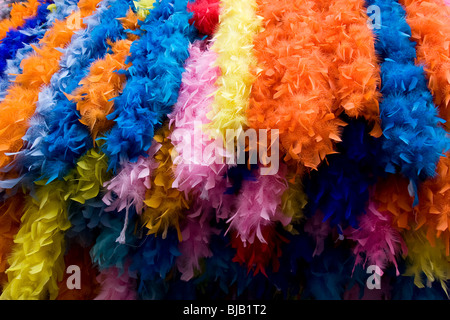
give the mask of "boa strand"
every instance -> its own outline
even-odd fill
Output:
[[[171,157],[173,146],[169,138],[170,132],[165,124],[154,136],[154,140],[162,146],[159,149],[154,155],[154,159],[158,166],[152,173],[152,180],[153,184],[151,188],[146,191],[144,202],[146,206],[142,215],[142,219],[143,223],[148,230],[148,234],[162,234],[162,238],[166,238],[169,227],[174,227],[177,231],[179,240],[181,241],[181,237],[180,222],[184,217],[185,210],[189,209],[190,205],[190,199],[177,189],[172,187],[173,182],[172,161]]]
[[[25,134],[29,126],[28,121],[35,111],[35,107],[39,94],[41,86],[49,84],[52,77],[59,69],[59,62],[63,53],[55,49],[64,47],[70,42],[71,38],[75,31],[76,27],[69,26],[68,22],[78,14],[82,17],[91,15],[100,0],[83,0],[78,3],[79,13],[74,13],[64,21],[59,21],[55,22],[52,28],[48,30],[40,41],[40,47],[35,47],[35,54],[22,61],[23,72],[16,77],[15,84],[8,89],[8,94],[0,104],[0,109],[5,116],[1,118],[0,126],[7,129],[0,136],[0,141],[2,141],[2,146],[0,156],[0,168],[10,163],[14,159],[9,154],[20,150],[23,144],[22,138]]]
[[[104,270],[98,275],[97,280],[101,286],[100,293],[92,300],[137,300],[136,283],[136,276],[129,273],[127,266],[122,273],[118,268],[112,267],[112,268]]]
[[[15,29],[22,26],[25,23],[26,19],[31,17],[35,15],[38,9],[39,4],[39,0],[27,0],[27,1],[16,3],[11,3],[10,18],[4,19],[0,21],[0,42],[4,38],[11,29]]]
[[[252,74],[256,79],[251,89],[250,101],[246,113],[250,127],[256,129],[279,129],[280,150],[286,161],[292,159],[308,168],[316,169],[325,156],[334,153],[334,142],[340,141],[340,130],[345,124],[342,120],[338,119],[333,112],[336,108],[336,101],[326,76],[331,64],[331,58],[322,53],[319,34],[323,32],[319,14],[314,8],[313,1],[300,1],[277,3],[259,0],[258,14],[264,18],[263,23],[264,30],[254,38],[254,48],[257,65]]]
[[[238,197],[236,200],[235,208],[227,221],[229,225],[229,230],[233,230],[241,240],[246,247],[247,243],[253,244],[256,237],[259,243],[268,244],[269,239],[264,239],[262,230],[279,222],[285,227],[292,221],[289,217],[284,215],[281,206],[281,200],[283,193],[287,190],[288,186],[285,176],[287,169],[285,166],[280,166],[280,169],[276,175],[261,175],[258,168],[253,179],[244,181]]]
[[[212,122],[208,126],[215,138],[220,137],[226,142],[226,129],[232,129],[239,133],[246,127],[247,121],[245,114],[254,78],[250,71],[256,64],[256,60],[253,54],[252,46],[254,38],[261,28],[261,20],[256,13],[257,5],[256,0],[222,0],[221,4],[219,20],[220,22],[214,36],[214,43],[211,49],[217,53],[216,65],[220,67],[221,73],[216,82],[217,90],[214,96],[214,102],[212,106],[212,112],[208,115]]]
[[[197,0],[194,2],[188,2],[188,10],[193,12],[193,17],[189,21],[190,24],[194,24],[200,33],[210,36],[212,36],[216,30],[219,24],[220,4],[220,0]]]
[[[209,123],[207,113],[212,110],[213,95],[216,89],[214,85],[220,73],[220,68],[213,66],[218,54],[208,48],[206,41],[197,41],[189,48],[189,57],[186,61],[178,99],[173,112],[167,116],[170,120],[169,124],[173,129],[169,137],[177,154],[173,160],[175,177],[172,187],[184,192],[186,196],[189,192],[205,201],[209,201],[211,206],[217,209],[221,207],[223,200],[223,194],[227,186],[227,182],[224,178],[227,168],[226,163],[217,163],[217,157],[226,156],[221,140],[213,140],[204,129],[204,125]],[[210,147],[215,147],[214,152]]]
[[[184,70],[183,65],[188,56],[188,46],[194,30],[188,23],[190,16],[186,10],[187,0],[163,0],[151,10],[145,21],[140,24],[139,39],[133,43],[126,63],[133,65],[126,71],[127,83],[121,95],[114,100],[115,111],[107,116],[107,120],[114,120],[114,126],[105,138],[104,151],[110,159],[110,167],[114,172],[127,161],[136,162],[139,156],[145,156],[152,143],[154,133],[171,111],[173,105],[177,100],[182,74]]]
[[[10,10],[11,12],[12,7],[9,0],[0,0],[0,19],[6,19],[10,14]]]
[[[392,216],[387,212],[381,212],[376,209],[374,203],[369,203],[367,213],[359,217],[359,227],[355,229],[346,230],[347,238],[356,242],[353,251],[356,257],[354,269],[360,263],[365,270],[367,265],[375,265],[379,267],[382,273],[391,263],[395,266],[396,272],[396,276],[400,275],[398,268],[397,260],[407,255],[407,248],[398,229],[392,226]]]
[[[85,156],[79,159],[76,167],[65,177],[65,181],[56,180],[50,183],[42,181],[36,183],[41,187],[37,188],[35,197],[27,196],[22,222],[19,230],[14,239],[15,244],[9,262],[10,266],[6,272],[8,276],[8,282],[5,286],[1,299],[42,299],[46,298],[55,299],[58,293],[58,287],[57,282],[62,280],[64,265],[64,232],[71,227],[67,212],[67,200],[82,203],[97,196],[104,181],[104,176],[106,172],[106,161],[105,156],[91,149]]]
[[[445,255],[445,246],[440,239],[436,239],[435,245],[433,246],[429,243],[423,230],[416,230],[414,231],[408,231],[403,234],[408,251],[408,255],[406,258],[406,270],[404,274],[406,276],[414,276],[414,284],[419,288],[424,288],[423,279],[424,275],[428,283],[438,282],[448,297],[448,291],[446,282],[450,279],[450,257]]]
[[[78,34],[77,38],[73,40],[73,44],[67,52],[64,64],[70,73],[62,73],[62,78],[58,83],[56,78],[54,83],[61,88],[57,91],[53,109],[47,109],[49,113],[47,122],[49,127],[45,132],[39,147],[39,152],[43,154],[44,161],[41,171],[41,177],[51,180],[62,178],[77,159],[93,145],[93,141],[89,137],[90,133],[88,128],[80,122],[80,116],[76,108],[76,103],[67,99],[65,94],[74,90],[79,86],[82,77],[86,76],[83,83],[90,80],[88,75],[89,65],[93,59],[101,59],[106,53],[109,47],[108,40],[114,42],[127,37],[127,33],[119,18],[125,18],[129,9],[129,0],[120,0],[112,3],[106,2],[102,7],[102,11],[92,20],[92,24]],[[62,85],[66,81],[66,86]]]
[[[419,187],[419,205],[415,211],[415,219],[417,223],[416,229],[425,228],[426,236],[432,246],[435,246],[435,238],[440,238],[445,247],[445,252],[448,257],[450,254],[450,208],[448,204],[448,200],[450,196],[450,154],[445,157],[441,157],[437,167],[437,174],[435,178],[426,181]]]
[[[406,20],[411,28],[412,34],[412,39],[417,43],[416,47],[417,53],[417,62],[424,66],[427,77],[429,89],[433,95],[435,104],[439,107],[439,114],[444,119],[450,119],[450,53],[448,48],[448,44],[450,40],[450,26],[448,22],[450,11],[450,7],[446,6],[442,0],[422,0],[418,1],[400,0],[399,2],[404,6],[406,13]],[[447,131],[450,131],[450,122],[447,120],[446,127]]]
[[[323,13],[325,43],[322,49],[326,55],[333,57],[333,62],[330,66],[329,73],[338,102],[345,113],[351,118],[357,118],[364,117],[372,126],[371,135],[381,137],[379,103],[380,93],[378,89],[380,82],[379,68],[375,48],[375,40],[372,32],[367,25],[368,18],[364,0],[329,0],[320,2],[326,9]]]
[[[344,129],[342,136],[342,142],[337,145],[338,154],[330,155],[328,159],[328,166],[325,162],[320,166],[318,171],[311,172],[309,179],[305,179],[305,187],[308,197],[307,211],[311,216],[318,210],[324,213],[324,220],[330,219],[331,227],[338,226],[343,229],[349,225],[356,228],[357,224],[357,217],[365,212],[365,208],[369,198],[369,187],[377,182],[377,177],[382,176],[384,167],[379,161],[383,154],[379,140],[370,135],[370,130],[364,120],[348,120],[348,124]]]
[[[32,43],[39,39],[39,33],[32,32],[32,30],[37,29],[43,25],[47,20],[47,15],[49,12],[47,7],[53,0],[41,0],[35,16],[26,19],[24,24],[16,29],[11,29],[1,41],[0,46],[0,77],[5,77],[4,72],[7,66],[7,60],[12,59],[18,50],[22,48],[27,44]]]
[[[437,116],[432,96],[428,90],[423,67],[415,65],[416,52],[414,48],[415,44],[412,40],[416,40],[411,35],[411,30],[405,20],[405,12],[401,5],[392,0],[369,0],[367,5],[376,5],[380,7],[382,25],[380,29],[374,28],[377,35],[376,49],[382,60],[381,67],[382,78],[381,91],[383,99],[380,105],[383,134],[383,148],[385,152],[386,172],[394,173],[399,172],[411,181],[413,194],[416,195],[419,183],[424,179],[434,176],[439,157],[450,148],[450,144],[445,132],[440,125],[444,121]],[[414,205],[418,205],[418,198],[414,197]]]
[[[300,224],[305,220],[305,216],[304,211],[308,202],[307,196],[305,192],[303,182],[298,176],[290,174],[289,169],[286,178],[288,183],[288,187],[283,193],[281,197],[281,209],[283,213],[291,222],[284,228],[293,234],[298,234],[298,230],[296,230],[296,226]]]

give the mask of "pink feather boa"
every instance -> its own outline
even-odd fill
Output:
[[[130,275],[127,268],[120,274],[119,269],[115,267],[111,267],[111,268],[104,270],[97,276],[97,280],[101,286],[101,290],[97,297],[93,300],[137,300],[136,284],[137,285],[136,277],[134,275]]]

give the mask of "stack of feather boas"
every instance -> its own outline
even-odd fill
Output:
[[[3,299],[290,299],[447,299],[450,261],[450,5],[441,0],[25,0],[0,0],[0,276]]]

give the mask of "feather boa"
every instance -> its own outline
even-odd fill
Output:
[[[200,33],[210,36],[212,36],[216,30],[219,24],[220,4],[220,0],[197,0],[194,2],[188,2],[188,10],[193,12],[193,17],[189,21],[190,24],[194,24]]]
[[[41,0],[35,16],[32,17],[25,20],[24,24],[16,29],[11,29],[1,41],[0,46],[0,77],[5,77],[4,72],[7,66],[7,60],[12,59],[20,48],[23,48],[26,44],[34,42],[39,39],[39,35],[43,33],[34,33],[32,30],[40,28],[47,20],[48,11],[47,6],[53,1],[49,0]]]
[[[66,272],[61,282],[58,283],[59,291],[56,300],[92,300],[97,296],[100,289],[100,286],[97,280],[97,270],[92,265],[89,254],[89,247],[83,247],[77,244],[72,243],[68,245],[68,249],[64,256],[64,265],[69,266],[74,265],[79,267],[80,275],[80,288],[74,290],[68,288],[68,280],[71,275],[71,273]]]
[[[281,200],[283,193],[287,190],[288,186],[285,176],[287,168],[281,165],[278,174],[274,175],[261,175],[258,169],[253,179],[244,181],[239,195],[236,200],[235,208],[227,221],[230,230],[234,230],[245,246],[247,242],[251,244],[255,242],[255,236],[259,242],[266,245],[269,241],[263,237],[262,230],[279,222],[284,226],[288,225],[291,221],[290,217],[284,215],[281,206]]]
[[[284,215],[290,219],[290,223],[284,228],[293,234],[297,234],[296,226],[305,220],[304,210],[306,206],[308,201],[307,196],[304,190],[304,186],[302,180],[297,176],[289,172],[289,168],[287,173],[286,178],[288,182],[288,187],[283,193],[281,199],[281,209]]]
[[[101,284],[101,289],[100,293],[96,296],[94,300],[137,300],[136,286],[136,282],[135,275],[129,273],[127,267],[125,271],[121,272],[116,268],[112,267],[112,268],[102,271],[97,278],[97,281]]]
[[[368,18],[364,0],[329,0],[320,2],[326,9],[323,13],[324,32],[325,40],[322,49],[324,53],[334,58],[329,70],[329,76],[339,104],[347,115],[352,118],[364,117],[372,126],[371,134],[377,137],[381,136],[379,102],[380,94],[378,90],[380,79],[379,68],[375,48],[375,40],[372,32],[367,25]]]
[[[381,68],[382,78],[381,91],[383,99],[380,105],[383,134],[383,148],[385,152],[386,172],[400,172],[411,181],[413,192],[416,195],[419,182],[425,178],[434,176],[438,160],[442,153],[449,149],[449,141],[440,125],[443,120],[437,117],[437,112],[433,103],[432,96],[428,90],[423,67],[414,65],[416,54],[410,28],[405,20],[405,12],[401,5],[392,0],[369,0],[367,4],[380,6],[382,24],[381,29],[374,29],[377,35],[376,49],[382,60]],[[414,206],[419,202],[415,196]]]
[[[100,191],[106,171],[106,160],[104,156],[92,149],[78,161],[75,169],[66,177],[64,182],[59,180],[48,183],[44,181],[38,182],[39,188],[37,188],[35,198],[28,196],[26,200],[22,223],[19,230],[14,239],[15,244],[9,261],[10,266],[6,272],[8,276],[8,281],[0,298],[5,299],[41,299],[45,298],[56,299],[58,292],[57,282],[62,279],[64,266],[64,232],[69,229],[71,225],[67,213],[67,199],[81,203],[96,197]]]
[[[171,160],[173,146],[169,138],[170,132],[165,125],[154,136],[154,140],[162,145],[153,157],[159,166],[154,170],[151,178],[153,183],[150,189],[146,191],[144,202],[146,206],[142,215],[142,221],[148,230],[148,234],[162,234],[162,238],[166,238],[169,227],[174,227],[177,231],[179,240],[181,240],[180,220],[184,217],[184,211],[190,207],[189,201],[191,200],[178,190],[172,187],[173,182],[172,159]]]
[[[311,216],[318,210],[324,213],[324,220],[330,219],[332,227],[339,225],[343,229],[349,225],[357,227],[357,217],[365,212],[365,208],[369,198],[369,187],[377,182],[377,177],[382,176],[384,167],[380,163],[380,158],[383,154],[379,140],[370,135],[370,130],[363,120],[348,120],[348,125],[344,129],[342,136],[342,142],[337,145],[338,154],[330,155],[328,159],[328,165],[324,163],[320,166],[318,171],[311,172],[309,179],[305,179],[305,188],[308,195],[307,211]]]
[[[250,71],[255,66],[256,62],[252,49],[253,39],[260,30],[261,27],[260,20],[256,14],[257,5],[255,0],[223,0],[221,3],[221,10],[219,18],[220,23],[214,36],[214,43],[211,49],[218,54],[216,64],[221,70],[221,74],[217,80],[217,91],[214,97],[213,110],[209,115],[211,122],[208,126],[215,137],[220,137],[225,141],[227,129],[235,130],[239,133],[244,129],[247,124],[245,112],[246,110],[251,89],[254,79]]]
[[[340,141],[340,128],[346,124],[336,117],[333,111],[336,107],[336,101],[326,76],[332,60],[320,52],[320,40],[317,35],[323,32],[322,27],[318,22],[320,18],[319,13],[313,10],[314,1],[300,1],[277,3],[260,0],[258,14],[264,18],[263,23],[264,30],[254,38],[254,48],[257,66],[253,73],[256,79],[251,89],[250,102],[246,113],[248,120],[249,126],[255,129],[279,129],[280,150],[286,161],[293,159],[309,168],[316,168],[326,155],[334,153],[334,141]]]
[[[448,257],[450,254],[450,208],[448,204],[450,196],[450,158],[448,154],[446,157],[441,157],[437,167],[437,174],[435,178],[426,181],[419,187],[419,205],[415,211],[415,220],[417,223],[416,229],[424,228],[426,233],[427,238],[433,247],[435,244],[435,238],[440,238],[445,247],[445,252]]]
[[[445,246],[441,239],[436,239],[435,245],[433,246],[429,243],[423,230],[416,230],[414,231],[409,231],[404,233],[404,237],[408,251],[408,255],[406,259],[406,270],[404,274],[406,276],[414,276],[414,283],[417,287],[422,288],[424,287],[423,280],[424,275],[428,283],[438,282],[448,297],[447,286],[446,282],[450,279],[450,257],[445,255]]]
[[[23,144],[22,138],[25,134],[29,126],[27,120],[33,115],[41,86],[49,84],[52,77],[59,69],[59,62],[63,52],[54,49],[65,47],[70,41],[76,27],[69,26],[67,22],[74,18],[79,14],[82,18],[90,15],[94,11],[96,6],[100,0],[83,0],[78,3],[79,13],[74,13],[64,21],[56,21],[52,28],[47,31],[40,43],[40,47],[35,48],[36,53],[21,62],[23,72],[16,77],[15,84],[8,89],[8,93],[4,100],[0,103],[0,109],[5,116],[1,118],[0,126],[7,129],[0,136],[0,140],[3,146],[0,155],[0,168],[10,163],[14,159],[7,153],[19,151]]]
[[[15,29],[21,26],[25,23],[26,19],[35,15],[38,9],[39,4],[39,0],[28,0],[23,2],[17,3],[11,3],[10,18],[7,18],[0,21],[0,41],[4,38],[11,29]]]
[[[73,41],[66,54],[63,66],[66,68],[60,79],[56,78],[55,83],[58,87],[52,108],[47,109],[49,114],[47,122],[48,129],[44,131],[38,152],[43,154],[43,164],[41,170],[41,176],[50,180],[62,178],[81,155],[85,153],[92,145],[89,129],[79,121],[80,117],[76,109],[76,104],[68,99],[64,94],[71,92],[77,88],[83,76],[88,76],[83,83],[92,79],[87,75],[89,71],[88,67],[92,60],[102,58],[110,46],[107,39],[114,42],[127,37],[127,33],[119,18],[125,18],[129,9],[129,0],[122,0],[111,3],[107,2],[100,8],[104,9],[92,20],[92,24],[77,35]]]
[[[346,230],[347,238],[357,242],[353,250],[356,257],[355,266],[359,264],[365,269],[367,265],[375,265],[379,267],[382,272],[392,263],[396,269],[396,275],[399,276],[397,260],[407,255],[407,248],[399,231],[392,224],[392,217],[390,213],[386,212],[381,212],[376,209],[373,203],[369,203],[367,213],[359,217],[359,227],[355,229]]]
[[[114,172],[127,161],[136,162],[139,156],[145,156],[152,143],[155,128],[160,127],[164,119],[170,112],[177,99],[183,70],[183,65],[188,56],[188,46],[193,35],[193,29],[188,22],[190,15],[186,10],[187,0],[163,0],[151,10],[145,21],[140,24],[140,39],[134,42],[130,52],[130,56],[125,63],[133,64],[127,71],[127,83],[121,95],[114,100],[115,106],[115,111],[107,116],[107,120],[114,120],[115,124],[111,131],[105,137],[104,151],[110,159],[110,167]],[[134,130],[129,130],[131,125]]]
[[[450,11],[450,7],[446,6],[442,0],[422,0],[418,1],[400,0],[399,2],[404,6],[406,13],[406,20],[411,27],[412,35],[412,39],[417,43],[416,47],[417,53],[417,62],[424,66],[428,82],[428,86],[434,98],[434,101],[439,108],[439,114],[444,119],[450,119],[450,53],[448,48],[448,44],[450,40],[450,26],[448,22]],[[448,120],[446,124],[447,131],[450,131],[450,123]]]
[[[172,227],[167,233],[165,238],[153,235],[146,235],[142,243],[133,255],[133,258],[130,270],[137,273],[139,281],[138,292],[141,295],[148,296],[147,291],[151,291],[153,287],[159,279],[164,281],[170,271],[175,265],[176,261],[176,257],[180,255],[178,248],[178,242],[177,234]]]

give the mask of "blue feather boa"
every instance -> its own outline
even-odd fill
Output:
[[[126,71],[127,83],[121,95],[115,99],[115,111],[106,118],[115,121],[115,125],[105,137],[104,151],[110,161],[109,168],[116,172],[120,165],[128,161],[135,162],[139,156],[147,156],[146,152],[151,145],[154,133],[161,125],[168,114],[172,111],[172,107],[177,101],[185,61],[189,56],[188,47],[195,34],[195,29],[188,23],[192,13],[187,13],[187,0],[162,0],[150,12],[145,21],[140,24],[140,39],[133,42],[127,62],[133,65]]]

